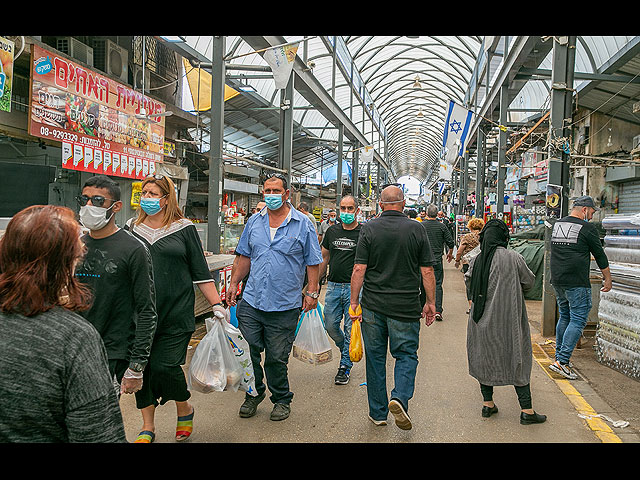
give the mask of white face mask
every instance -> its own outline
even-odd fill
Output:
[[[98,207],[91,205],[85,205],[80,208],[79,215],[81,224],[90,230],[100,230],[106,226],[114,215],[114,212],[108,218],[106,217],[108,208]]]

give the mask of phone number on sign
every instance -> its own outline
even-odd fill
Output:
[[[108,149],[110,148],[110,142],[104,142],[104,146],[102,141],[98,139],[93,139],[85,137],[72,133],[43,126],[40,129],[40,135],[44,137],[53,138],[61,141],[65,141],[84,144],[90,146]]]

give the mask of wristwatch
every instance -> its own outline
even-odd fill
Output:
[[[310,297],[314,299],[320,298],[319,297],[319,293],[317,292],[305,292],[305,295]]]
[[[132,371],[138,372],[138,373],[143,371],[145,366],[139,363],[131,363],[129,367]]]

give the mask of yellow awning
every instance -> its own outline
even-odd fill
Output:
[[[183,58],[183,63],[195,110],[198,111],[208,111],[211,107],[211,74],[203,69],[192,66],[187,60]],[[224,102],[240,93],[225,84]],[[200,81],[199,90],[198,87],[198,81]]]

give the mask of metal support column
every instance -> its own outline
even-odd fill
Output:
[[[498,164],[497,171],[496,198],[497,218],[502,218],[504,211],[504,197],[506,177],[506,169],[505,165],[507,144],[507,132],[501,128],[499,132],[498,145]],[[508,96],[508,89],[506,85],[502,85],[500,89],[500,117],[499,122],[501,126],[507,125],[507,109],[509,105]]]
[[[376,216],[379,212],[379,204],[381,188],[381,177],[380,179],[381,171],[381,167],[379,162],[377,163],[376,182],[376,193],[375,212]]]
[[[291,172],[293,141],[293,104],[294,82],[295,76],[291,75],[287,86],[281,90],[280,132],[279,135],[279,158],[280,168],[286,170],[286,176],[288,184],[288,188],[292,189],[291,184],[292,177]]]
[[[208,188],[207,251],[219,255],[221,244],[221,225],[220,221],[222,186],[223,144],[224,114],[225,62],[223,58],[226,52],[226,38],[222,36],[213,36],[212,55],[212,73],[210,123],[210,150]]]
[[[352,161],[352,194],[359,202],[359,184],[358,175],[359,175],[358,171],[359,151],[359,144],[360,143],[356,142],[353,147],[352,156],[353,154]]]
[[[343,161],[344,141],[344,125],[340,124],[338,128],[338,160],[336,172],[336,205],[338,209],[342,198],[342,165]]]
[[[484,207],[485,183],[486,161],[486,134],[484,127],[480,126],[478,129],[477,167],[476,174],[476,218],[484,218]]]
[[[565,141],[569,141],[570,129],[566,126],[571,124],[573,76],[575,65],[575,54],[576,36],[554,38],[552,66],[552,87],[551,92],[549,153],[548,174],[548,184],[561,186],[561,210],[560,217],[567,215],[568,209],[569,167],[568,163],[569,159],[563,148]],[[550,283],[550,248],[552,228],[556,218],[547,217],[545,221],[545,247],[543,293],[542,298],[542,318],[541,327],[543,336],[551,336],[555,335],[556,315],[556,302],[555,293]]]

